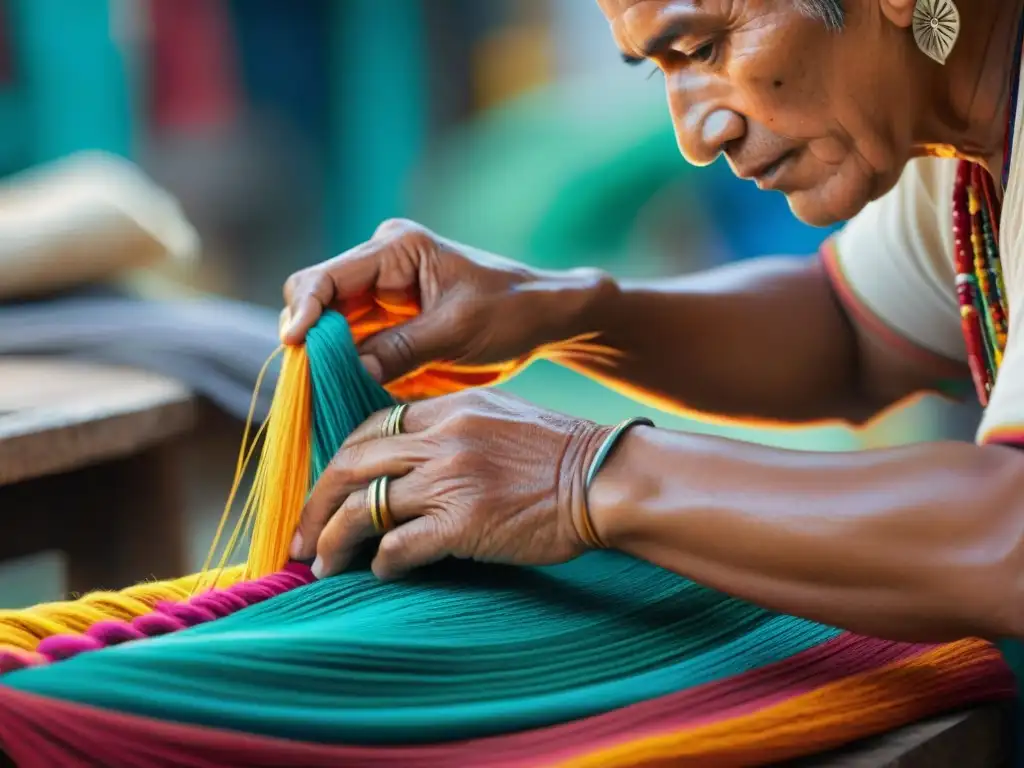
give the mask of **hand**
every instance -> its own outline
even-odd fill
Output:
[[[582,322],[583,309],[595,305],[594,296],[606,280],[596,272],[542,273],[520,264],[448,241],[410,221],[390,221],[380,227],[372,240],[329,261],[294,274],[285,284],[284,343],[299,344],[327,307],[337,309],[349,318],[365,366],[378,381],[389,384],[393,395],[406,399],[445,394],[467,387],[492,384],[509,377],[525,367],[542,346],[560,342],[593,329],[575,330]],[[594,352],[591,344],[577,352]]]
[[[374,478],[389,476],[388,508],[396,526],[382,537],[372,568],[378,578],[391,579],[449,556],[503,564],[546,565],[569,561],[584,552],[585,473],[609,428],[548,411],[500,392],[476,390],[411,405],[404,415],[401,435],[381,438],[381,426],[388,413],[378,413],[351,436],[318,482],[303,512],[291,555],[297,559],[318,558],[313,570],[320,578],[346,570],[362,543],[376,536],[367,500],[367,487]]]

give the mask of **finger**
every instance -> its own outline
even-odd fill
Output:
[[[373,289],[380,273],[382,245],[371,240],[312,268],[298,272],[285,283],[284,292],[285,302],[291,309],[292,321],[282,335],[283,342],[295,344],[301,343],[309,329],[317,322],[324,309],[333,303],[349,300]]]
[[[368,374],[378,383],[384,383],[383,375],[383,370],[378,359],[369,355],[360,356],[360,362],[363,366]]]
[[[334,282],[326,271],[317,267],[316,271],[299,273],[287,282],[285,291],[290,317],[289,323],[281,333],[282,342],[286,344],[301,344],[310,328],[318,321],[324,309],[334,300],[335,292]]]
[[[428,309],[406,321],[381,331],[362,342],[359,353],[378,361],[383,383],[394,381],[432,362],[456,359],[462,356],[460,350],[465,342],[464,336],[471,329],[472,324],[460,319],[465,312],[456,300]]]
[[[342,448],[318,480],[301,514],[300,520],[291,548],[291,558],[306,561],[316,553],[317,543],[323,531],[336,511],[350,494],[366,486],[376,477],[401,477],[429,459],[429,448],[413,434],[378,441]]]
[[[406,404],[401,416],[399,436],[421,433],[440,421],[445,411],[445,404],[438,400]],[[351,433],[343,445],[343,450],[347,447],[354,447],[384,438],[384,426],[395,408],[389,408],[375,413]]]
[[[378,535],[372,517],[367,488],[360,488],[349,495],[324,528],[316,545],[316,560],[313,569],[317,578],[323,578],[346,570],[362,544]],[[416,472],[390,481],[386,485],[387,497],[383,501],[389,526],[400,527],[416,520],[424,514],[428,500],[420,490],[423,484]]]
[[[427,515],[415,519],[396,528],[383,537],[371,567],[378,579],[385,581],[397,579],[414,570],[439,561],[452,554],[442,527],[437,516]]]
[[[375,532],[369,507],[366,488],[361,488],[350,494],[329,520],[315,543],[316,559],[313,564],[312,569],[314,576],[319,579],[325,578],[347,570],[360,545],[374,536]]]

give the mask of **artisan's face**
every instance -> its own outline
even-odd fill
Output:
[[[830,30],[823,22],[799,12],[796,0],[599,0],[626,60],[649,60],[664,72],[670,109],[681,151],[694,164],[708,164],[724,153],[738,176],[754,179],[761,188],[784,192],[797,216],[812,224],[825,225],[850,218],[871,201],[891,189],[912,152],[911,133],[915,95],[909,76],[907,34],[902,21],[912,10],[912,0],[846,0],[847,22],[841,31]]]

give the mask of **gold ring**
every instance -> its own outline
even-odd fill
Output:
[[[402,422],[405,412],[408,408],[408,404],[400,404],[392,408],[387,415],[381,425],[381,438],[393,437],[402,434]]]
[[[367,501],[373,526],[377,535],[384,535],[395,526],[389,509],[388,488],[390,479],[385,476],[373,479],[367,489]]]

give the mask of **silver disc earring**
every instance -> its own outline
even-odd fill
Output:
[[[960,14],[954,0],[917,0],[914,11],[912,24],[915,41],[922,52],[941,65],[945,64],[957,41],[961,26]]]

